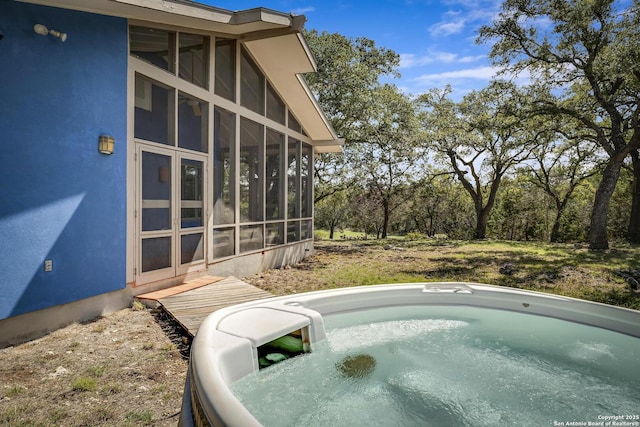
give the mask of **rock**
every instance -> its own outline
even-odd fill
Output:
[[[49,378],[57,378],[57,377],[66,375],[70,372],[67,369],[61,366],[58,366],[55,371],[56,372],[50,373],[48,374]]]
[[[336,368],[347,378],[357,378],[359,379],[364,378],[371,374],[375,368],[376,364],[376,360],[372,356],[365,354],[359,354],[357,355],[351,355],[346,357],[336,364]]]
[[[504,263],[499,269],[500,274],[507,275],[512,275],[517,269],[515,265],[511,263]]]
[[[640,271],[633,269],[624,269],[615,271],[615,274],[624,279],[629,285],[632,290],[636,290],[640,289]]]

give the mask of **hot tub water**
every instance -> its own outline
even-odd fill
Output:
[[[597,421],[599,416],[622,414],[640,407],[640,340],[623,334],[551,318],[498,310],[460,306],[411,306],[382,308],[330,315],[324,318],[328,339],[314,344],[311,352],[247,376],[232,385],[232,390],[249,411],[265,426],[320,426],[389,425],[406,426],[483,425],[553,425],[554,421]],[[337,367],[347,356],[365,354],[375,358],[375,368],[367,376],[354,378],[343,375]]]

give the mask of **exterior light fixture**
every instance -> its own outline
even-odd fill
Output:
[[[109,155],[113,154],[114,150],[115,141],[114,138],[108,135],[101,135],[99,138],[99,145],[98,149],[100,153]]]
[[[58,38],[63,42],[65,42],[67,38],[67,34],[51,29],[49,29],[45,26],[41,24],[38,24],[34,25],[34,32],[40,35],[46,36],[50,34],[51,35]]]

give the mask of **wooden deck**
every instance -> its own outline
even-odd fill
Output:
[[[157,301],[178,323],[184,327],[191,336],[195,336],[204,318],[211,313],[222,308],[239,303],[272,297],[273,295],[232,276],[225,278],[206,276],[181,285],[152,293],[138,295],[136,299]]]

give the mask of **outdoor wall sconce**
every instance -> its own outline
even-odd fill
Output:
[[[34,25],[34,30],[37,34],[45,36],[49,35],[49,34],[60,39],[63,42],[65,42],[67,38],[67,34],[66,33],[62,33],[52,29],[49,29],[45,26],[41,24],[38,24]]]
[[[115,141],[114,138],[108,135],[101,135],[99,138],[99,145],[98,149],[100,153],[109,155],[113,154],[114,150]]]

